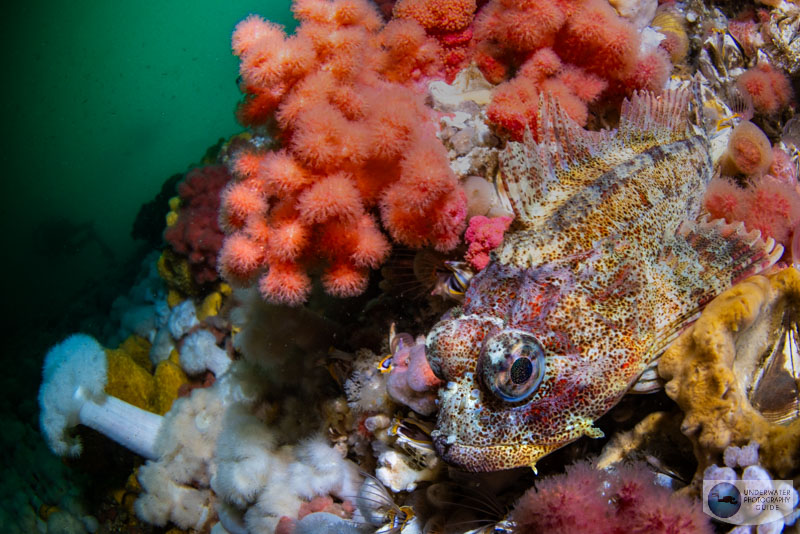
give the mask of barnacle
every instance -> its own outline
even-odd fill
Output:
[[[677,63],[683,60],[687,55],[689,48],[689,39],[687,34],[683,16],[670,9],[659,9],[656,14],[651,24],[655,28],[661,33],[666,36],[665,44],[661,44],[668,52],[673,63]]]

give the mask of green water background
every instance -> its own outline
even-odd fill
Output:
[[[4,134],[0,154],[3,241],[2,262],[2,371],[0,375],[0,420],[6,430],[0,439],[0,518],[5,532],[17,532],[13,524],[22,507],[56,500],[77,483],[78,473],[66,468],[44,448],[38,429],[37,395],[45,350],[74,330],[99,330],[114,297],[127,292],[147,247],[131,238],[132,225],[141,205],[154,198],[170,175],[186,171],[189,165],[199,162],[210,145],[241,130],[232,115],[240,95],[237,87],[238,61],[230,52],[230,35],[236,23],[253,12],[293,29],[288,0],[148,1],[39,1],[9,4],[0,16],[3,64],[0,105]],[[70,227],[91,224],[99,239],[113,251],[114,261],[109,260],[96,239],[70,246]],[[51,241],[36,239],[45,226]]]
[[[7,314],[13,317],[5,326],[13,331],[36,329],[57,313],[68,313],[69,305],[90,287],[101,285],[126,263],[136,248],[130,231],[140,205],[154,197],[169,176],[200,160],[209,145],[240,130],[232,114],[240,94],[236,85],[239,61],[230,53],[230,37],[234,24],[252,12],[293,28],[288,1],[238,0],[214,1],[139,1],[135,2],[54,0],[49,2],[13,3],[6,11],[3,31],[6,81],[2,101],[6,138],[2,151],[3,199],[2,222],[6,240],[3,265]],[[99,237],[112,248],[117,261],[111,264],[94,241],[60,254],[35,242],[36,228],[61,217],[74,224],[92,223]]]

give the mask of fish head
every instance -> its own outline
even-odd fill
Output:
[[[512,311],[502,314],[480,311],[446,318],[435,325],[426,339],[426,355],[433,371],[445,384],[439,391],[437,424],[432,436],[438,454],[446,461],[472,471],[493,471],[527,465],[534,468],[538,459],[584,435],[599,437],[603,434],[593,426],[590,408],[589,362],[581,358],[580,351],[565,332],[550,328],[545,320],[529,320],[525,324],[508,319],[516,314]],[[536,302],[536,295],[527,294],[520,302]]]

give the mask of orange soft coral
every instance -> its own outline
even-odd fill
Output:
[[[452,81],[460,70],[467,64],[471,56],[473,32],[472,25],[477,5],[476,0],[401,0],[394,5],[393,14],[395,21],[409,20],[415,22],[431,37],[438,41],[438,46],[430,50],[437,55],[437,65],[444,70],[445,76],[448,82]]]
[[[714,178],[709,185],[704,200],[705,207],[714,218],[722,218],[729,222],[742,221],[748,231],[759,230],[763,238],[771,237],[783,245],[786,251],[790,251],[792,234],[800,223],[800,188],[794,183],[789,183],[769,175],[765,175],[755,179],[747,188],[741,188],[726,178]]]
[[[436,40],[427,36],[423,28],[413,20],[396,19],[389,22],[379,36],[378,41],[381,52],[377,56],[377,69],[383,77],[392,82],[403,83],[418,81],[443,72],[442,52]]]
[[[273,261],[287,262],[297,261],[302,252],[306,250],[310,242],[311,234],[310,227],[297,219],[286,219],[276,223],[271,231],[268,242],[270,254]]]
[[[539,2],[504,0],[491,0],[480,12],[475,21],[475,62],[489,81],[500,84],[487,111],[488,118],[497,125],[499,130],[516,140],[520,140],[526,127],[536,135],[535,119],[539,92],[549,92],[578,124],[586,125],[589,115],[589,105],[601,99],[609,103],[615,103],[636,90],[660,91],[667,79],[672,67],[667,53],[659,49],[644,52],[640,50],[641,39],[635,27],[621,16],[604,0],[554,0]]]
[[[258,214],[264,212],[267,206],[266,202],[263,196],[256,188],[252,187],[246,182],[237,182],[228,185],[222,193],[222,202],[225,207],[224,215],[231,224],[236,227],[242,227],[247,219],[252,214]]]
[[[487,117],[492,122],[502,131],[510,134],[513,139],[521,140],[527,127],[535,132],[536,124],[538,97],[539,93],[537,84],[525,78],[516,78],[500,85],[495,91],[491,102],[486,110]]]
[[[264,246],[242,233],[237,233],[225,239],[219,258],[220,269],[224,278],[242,284],[250,283],[262,267],[264,259]]]
[[[292,305],[299,305],[307,299],[311,289],[311,280],[306,273],[299,265],[290,263],[274,263],[269,266],[269,271],[260,278],[258,284],[259,290],[266,300]]]
[[[285,150],[279,150],[281,151],[271,152],[264,156],[259,167],[258,172],[270,188],[272,194],[283,195],[294,193],[313,183],[313,175],[303,167]]]
[[[398,242],[414,246],[432,245],[445,251],[457,245],[465,215],[465,198],[451,169],[445,148],[435,136],[434,118],[417,87],[432,77],[442,77],[440,46],[414,18],[393,21],[382,27],[377,13],[363,0],[299,0],[292,7],[300,25],[295,36],[287,37],[256,17],[248,17],[234,32],[233,49],[241,58],[242,88],[248,95],[238,114],[247,124],[267,126],[281,147],[273,151],[252,150],[235,157],[233,167],[237,180],[226,189],[221,212],[229,243],[220,257],[222,273],[234,283],[246,283],[260,275],[259,290],[269,300],[290,304],[301,304],[312,290],[308,271],[321,272],[323,289],[336,296],[352,296],[365,290],[370,269],[378,268],[388,255],[390,245],[379,224]],[[465,21],[470,21],[475,5],[468,2],[459,8]],[[453,42],[465,43],[463,36]]]
[[[537,136],[537,127],[536,122],[540,92],[548,93],[557,100],[566,113],[581,126],[586,125],[588,118],[588,109],[587,104],[595,100],[607,86],[607,81],[574,65],[564,64],[551,48],[541,48],[521,65],[515,78],[498,86],[487,109],[487,117],[502,131],[509,134],[514,140],[521,140],[527,127]]]
[[[639,39],[634,27],[619,16],[609,3],[603,0],[588,0],[582,4],[580,9],[569,19],[559,36],[557,49],[560,56],[569,62],[580,66],[589,71],[604,77],[621,75],[631,70],[636,62]]]
[[[316,171],[331,172],[340,167],[343,161],[354,163],[360,163],[367,159],[369,147],[369,132],[363,123],[349,120],[339,111],[331,105],[320,105],[307,109],[301,113],[294,125],[295,129],[290,145],[293,155],[304,165]]]
[[[322,277],[323,286],[329,294],[340,297],[351,297],[362,293],[366,288],[368,280],[368,270],[363,268],[359,268],[347,262],[340,262],[326,269]]]
[[[301,220],[308,224],[323,223],[335,218],[342,221],[352,221],[364,212],[360,195],[353,178],[344,173],[336,173],[319,180],[298,197],[297,208],[300,213]]]
[[[412,19],[418,22],[426,31],[443,32],[450,32],[462,30],[471,23],[476,7],[476,0],[400,0],[395,5],[393,11],[393,17]]]
[[[787,76],[766,62],[762,62],[742,74],[737,80],[737,86],[742,90],[748,93],[752,99],[754,109],[764,114],[773,115],[787,106],[793,97],[792,87]]]

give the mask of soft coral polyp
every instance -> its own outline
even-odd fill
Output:
[[[303,302],[311,288],[308,271],[322,272],[323,288],[337,296],[352,296],[364,290],[369,270],[378,267],[388,256],[389,244],[377,220],[396,241],[410,246],[455,247],[464,224],[466,202],[441,142],[433,136],[436,116],[425,106],[420,89],[431,77],[444,77],[438,44],[413,17],[382,25],[379,14],[364,0],[299,0],[292,8],[301,25],[290,38],[258,18],[248,17],[234,31],[233,50],[241,57],[242,89],[248,94],[238,112],[247,124],[268,127],[280,144],[279,150],[241,155],[234,163],[238,182],[230,185],[223,199],[222,218],[233,244],[222,256],[222,271],[235,280],[250,277],[253,257],[237,243],[256,243],[263,248],[263,260],[256,270],[261,291],[268,300],[293,304]],[[455,14],[471,22],[470,2]]]

